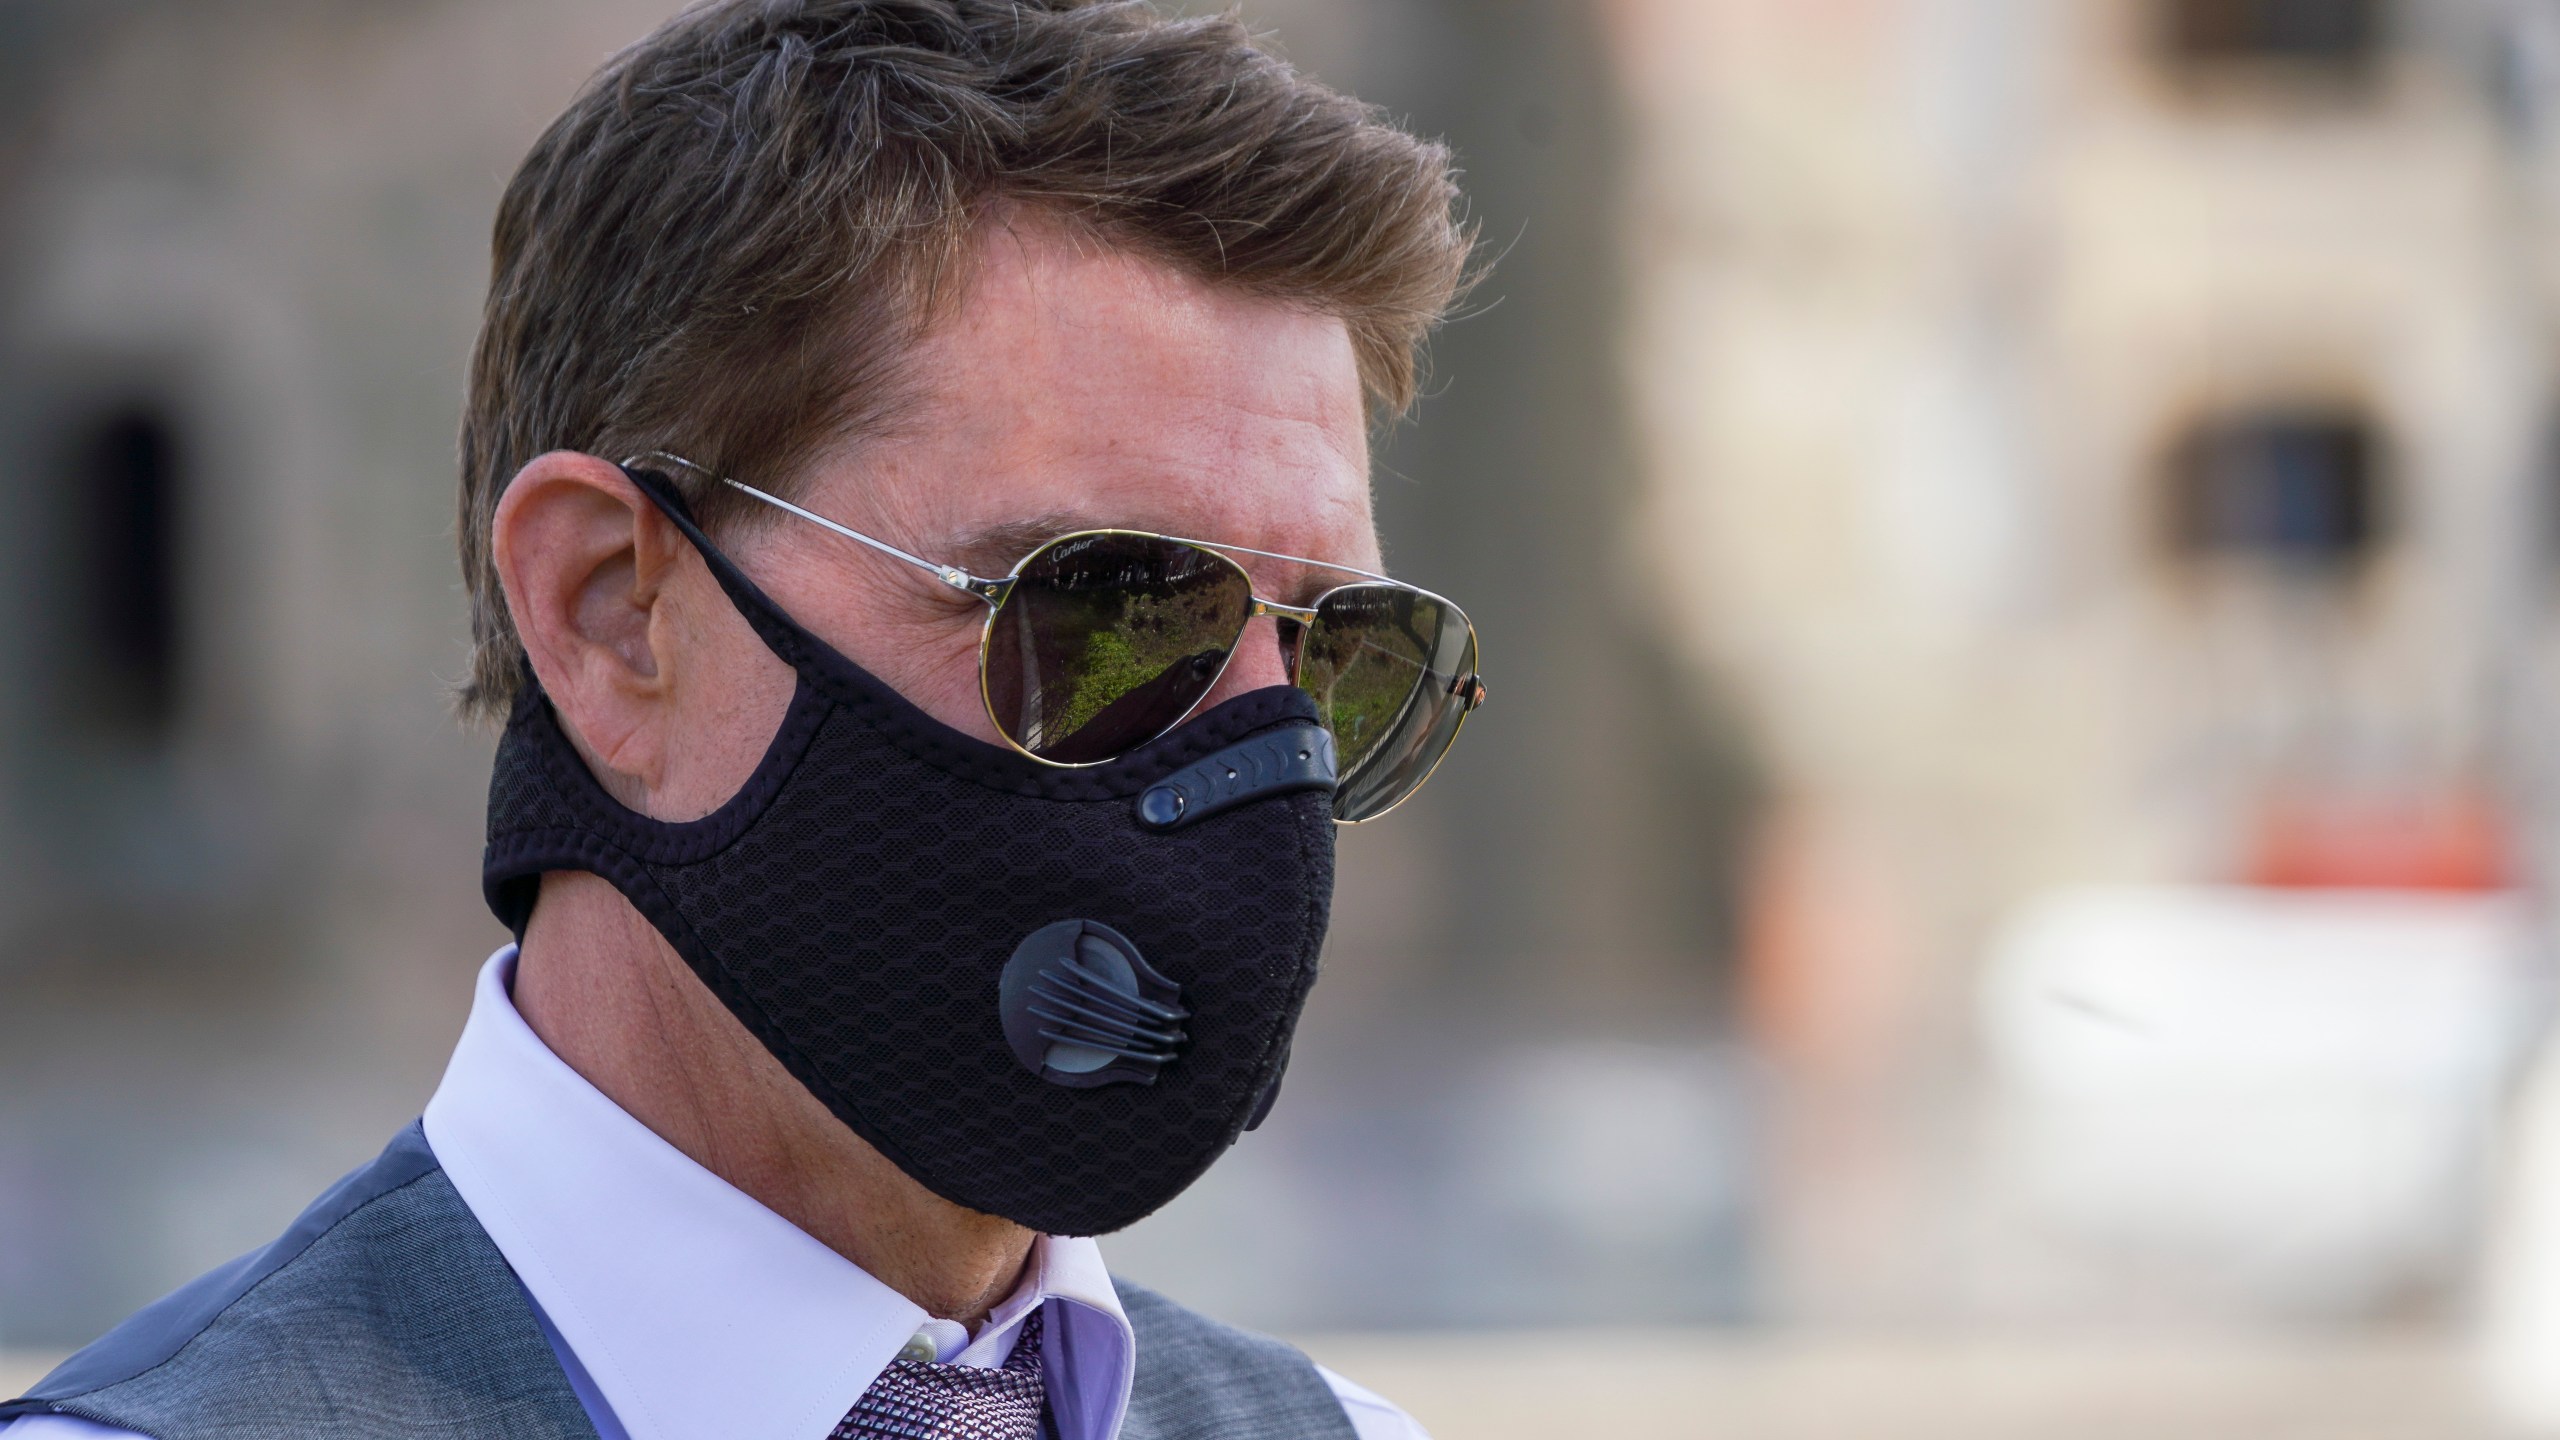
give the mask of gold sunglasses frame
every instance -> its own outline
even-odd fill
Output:
[[[1036,754],[1009,735],[989,693],[990,650],[996,622],[1024,567],[1049,549],[1081,539],[1122,535],[1191,546],[1230,566],[1246,583],[1250,607],[1210,683],[1183,713],[1139,745],[1150,743],[1188,720],[1215,690],[1251,620],[1267,616],[1313,626],[1325,601],[1345,591],[1378,584],[1415,594],[1445,607],[1466,628],[1468,653],[1481,662],[1480,640],[1471,619],[1461,607],[1434,592],[1357,567],[1249,547],[1114,527],[1058,534],[1032,548],[1002,577],[980,577],[956,566],[928,560],[789,501],[666,451],[654,451],[619,462],[627,470],[666,461],[930,574],[945,585],[973,596],[988,606],[977,649],[978,686],[982,705],[999,738],[1011,749],[1040,764],[1058,769],[1084,769],[1112,763],[1121,756],[1091,762],[1061,762]],[[1290,562],[1360,577],[1359,581],[1324,590],[1309,607],[1292,606],[1252,593],[1252,577],[1228,552]],[[1401,807],[1431,779],[1454,745],[1469,716],[1484,703],[1489,693],[1476,666],[1450,686],[1461,705],[1456,724],[1424,773],[1395,802],[1359,820],[1336,820],[1345,825],[1370,823]],[[1289,662],[1289,682],[1299,688],[1305,648],[1302,643]],[[1414,692],[1418,697],[1426,687],[1417,683]]]

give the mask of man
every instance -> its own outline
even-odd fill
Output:
[[[518,938],[485,966],[465,1034],[425,1117],[272,1245],[155,1303],[0,1412],[9,1440],[96,1436],[1006,1437],[1068,1440],[1419,1435],[1400,1412],[1279,1345],[1224,1328],[1106,1275],[1092,1241],[1169,1201],[1270,1108],[1325,924],[1335,822],[1381,814],[1419,786],[1482,695],[1467,621],[1449,602],[1381,578],[1366,486],[1366,425],[1411,400],[1417,346],[1467,267],[1446,155],[1255,51],[1235,24],[1071,0],[722,0],[690,10],[608,65],[537,145],[505,196],[464,435],[461,543],[478,647],[465,709],[507,719],[492,787],[486,891]]]

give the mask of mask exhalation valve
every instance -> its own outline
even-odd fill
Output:
[[[999,1005],[1006,1040],[1024,1067],[1048,1082],[1075,1089],[1122,1083],[1152,1084],[1161,1068],[1179,1057],[1188,1040],[1182,1024],[1190,1015],[1180,1004],[1180,987],[1153,970],[1126,936],[1095,921],[1067,920],[1041,927],[1019,944],[1000,976]]]

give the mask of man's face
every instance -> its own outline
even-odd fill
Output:
[[[990,231],[962,302],[914,354],[913,405],[881,436],[819,461],[800,504],[929,559],[996,576],[1047,535],[1104,526],[1150,530],[1376,569],[1380,563],[1369,501],[1364,401],[1348,331],[1340,321],[1229,292],[1034,222]],[[779,517],[737,536],[730,547],[743,568],[798,621],[942,722],[993,742],[997,737],[980,698],[976,652],[987,606],[923,574],[813,526]],[[658,814],[706,813],[742,783],[771,735],[794,681],[701,575],[684,587],[709,603],[688,605],[683,670],[705,681],[681,686],[684,795],[660,794]],[[1273,621],[1256,620],[1208,704],[1286,680]],[[1262,596],[1300,602],[1340,578],[1281,562],[1242,557]]]

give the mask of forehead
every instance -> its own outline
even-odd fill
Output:
[[[964,287],[910,357],[912,402],[893,429],[818,476],[817,498],[892,525],[922,545],[1019,544],[1025,526],[1144,528],[1365,566],[1374,564],[1364,400],[1348,328],[1338,319],[1222,288],[1046,222],[1018,220],[984,232]],[[985,554],[949,557],[985,565]]]

